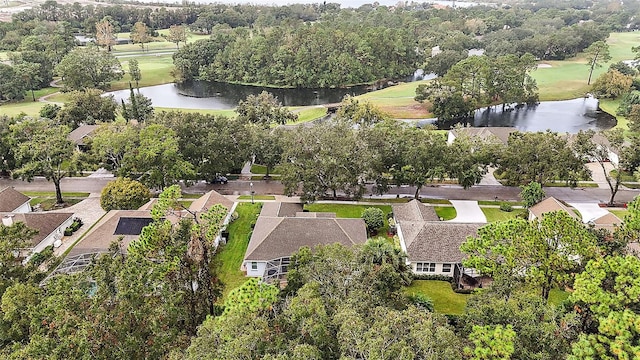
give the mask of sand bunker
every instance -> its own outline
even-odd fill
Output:
[[[541,63],[536,66],[539,68],[550,68],[553,67],[549,64],[543,63]]]

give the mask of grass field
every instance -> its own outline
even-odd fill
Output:
[[[450,314],[459,315],[463,313],[466,305],[467,299],[473,295],[455,293],[452,289],[450,283],[445,281],[423,280],[415,280],[411,283],[412,284],[404,289],[405,294],[412,294],[419,293],[424,295],[433,300],[435,313]]]
[[[624,217],[630,212],[626,209],[608,209],[609,213],[610,212],[622,220],[624,220]]]
[[[510,212],[503,211],[498,208],[493,208],[481,207],[482,212],[484,213],[489,223],[499,221],[503,221],[515,218],[520,214],[526,214],[528,210],[524,209],[514,209]]]
[[[295,124],[307,122],[315,120],[321,118],[327,114],[327,108],[323,107],[317,107],[313,106],[315,107],[311,107],[301,108],[298,112],[298,118],[295,122],[290,124]]]
[[[366,208],[373,207],[381,209],[384,213],[384,224],[383,228],[379,230],[379,235],[385,235],[388,231],[389,227],[388,220],[387,220],[392,210],[391,205],[366,205],[344,204],[337,204],[316,203],[305,205],[305,209],[311,212],[327,212],[336,213],[337,218],[361,218],[363,212]]]
[[[252,230],[251,226],[254,224],[261,208],[261,204],[241,203],[235,208],[239,216],[237,220],[230,224],[228,228],[229,234],[229,238],[226,245],[223,245],[216,255],[215,260],[218,267],[218,276],[224,285],[223,298],[233,289],[242,284],[246,279],[245,275],[240,271],[245,252],[249,242]]]
[[[451,206],[452,207],[434,207],[434,209],[436,213],[441,219],[445,221],[454,219],[457,215],[456,209],[455,208]]]
[[[254,195],[253,198],[255,201],[266,200],[275,200],[275,196],[271,195]],[[242,195],[238,197],[238,200],[250,200],[252,199],[251,195]]]
[[[418,85],[428,82],[428,80],[400,84],[380,90],[367,93],[356,97],[357,99],[369,102],[388,114],[393,118],[410,119],[417,119],[434,117],[426,110],[426,106],[417,102],[413,99],[415,96],[415,90]]]

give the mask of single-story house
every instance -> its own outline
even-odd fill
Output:
[[[81,125],[68,134],[68,139],[72,141],[76,144],[77,151],[84,151],[88,150],[86,145],[85,139],[91,137],[94,132],[98,127],[98,125]]]
[[[452,144],[455,139],[463,133],[471,137],[486,140],[492,139],[500,142],[505,145],[507,145],[510,134],[519,131],[513,127],[461,127],[449,130],[448,135],[447,143]]]
[[[129,244],[139,237],[143,228],[152,222],[151,211],[152,207],[156,200],[152,198],[148,203],[143,205],[137,210],[112,210],[105,215],[84,237],[70,252],[69,257],[87,253],[95,253],[104,252],[108,250],[111,243],[122,236],[123,250],[126,250]],[[225,226],[230,219],[230,215],[235,209],[234,202],[214,191],[211,191],[197,199],[190,205],[189,210],[196,213],[204,212],[210,207],[216,204],[221,204],[227,208],[227,215],[224,220]],[[189,216],[186,212],[182,213],[178,211],[167,217],[172,222],[177,222],[182,216]]]
[[[463,269],[461,262],[467,256],[460,251],[460,245],[470,236],[477,236],[477,230],[487,224],[470,223],[441,222],[432,206],[426,206],[417,200],[413,200],[408,203],[393,206],[393,212],[401,247],[407,255],[407,260],[414,274],[442,275],[453,277],[457,279],[464,273],[473,276],[478,275],[474,269]]]
[[[611,145],[609,141],[605,136],[600,133],[595,133],[592,139],[593,143],[595,143],[598,148],[602,149],[606,149],[607,153],[607,158],[612,164],[617,165],[619,161],[619,156],[621,149]],[[575,141],[577,137],[577,134],[567,134],[567,139],[569,146],[572,146]],[[630,145],[629,141],[624,140],[622,144],[622,148]],[[591,162],[595,162],[597,159],[590,159]]]
[[[615,215],[609,212],[609,213],[595,219],[589,221],[590,224],[593,224],[596,229],[606,229],[612,232],[616,229],[615,228],[622,225],[623,221]]]
[[[65,229],[73,223],[73,213],[47,212],[11,213],[3,212],[0,214],[3,226],[11,226],[18,222],[22,222],[28,227],[39,232],[31,240],[28,248],[21,249],[23,257],[28,258],[31,254],[40,252],[50,245],[54,245],[55,241],[63,238]]]
[[[281,280],[287,273],[290,256],[302,247],[308,247],[312,248],[318,245],[326,245],[338,243],[348,246],[363,244],[367,241],[366,225],[362,219],[356,219],[336,218],[335,213],[314,213],[302,212],[302,204],[295,204],[274,202],[264,204],[262,211],[255,224],[241,268],[247,276],[260,277],[266,281]],[[294,209],[300,209],[293,214]]]
[[[17,213],[28,213],[32,211],[30,204],[30,198],[14,189],[13,187],[6,187],[0,190],[0,212]]]
[[[531,220],[542,217],[546,213],[556,211],[562,211],[566,212],[570,216],[580,220],[580,217],[571,209],[558,200],[552,197],[550,197],[529,208],[529,215],[528,219]]]

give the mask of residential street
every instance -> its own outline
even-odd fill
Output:
[[[489,200],[497,198],[499,200],[519,200],[520,189],[516,187],[509,187],[498,185],[478,185],[466,190],[457,185],[425,186],[420,193],[422,197],[456,200]],[[213,185],[201,182],[189,187],[184,188],[185,193],[203,193],[213,189],[225,195],[237,195],[250,194],[251,183],[256,194],[284,194],[284,189],[281,183],[273,180],[269,181],[257,180],[252,181],[244,180],[236,180],[223,185]],[[545,189],[546,194],[568,202],[607,202],[610,195],[609,189],[591,188],[580,188],[552,187]],[[113,178],[76,177],[63,179],[61,185],[63,192],[79,192],[100,193],[101,189]],[[30,182],[1,178],[0,187],[12,186],[19,191],[54,191],[54,185],[43,178],[39,177]],[[392,187],[386,196],[412,196],[415,190],[412,186]],[[640,190],[620,190],[615,199],[620,202],[630,202],[636,195],[640,194]],[[364,199],[368,198],[370,194],[365,194]]]

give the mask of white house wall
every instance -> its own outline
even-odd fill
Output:
[[[266,261],[245,261],[243,264],[243,270],[246,270],[246,276],[253,277],[262,277],[266,268]],[[253,262],[257,263],[257,269],[255,270],[252,269],[252,263],[255,263]]]
[[[16,213],[28,213],[32,211],[29,200],[13,211],[11,212]]]
[[[64,230],[68,227],[73,223],[73,218],[69,217],[65,222],[61,224],[58,228],[51,233],[49,235],[33,248],[33,253],[38,253],[45,249],[48,246],[53,245],[55,241],[61,239],[64,235]]]
[[[412,272],[417,275],[442,275],[446,276],[453,277],[454,274],[455,264],[453,263],[435,263],[435,271],[433,272],[427,272],[423,271],[419,272],[416,270],[417,266],[417,263],[429,263],[429,261],[417,261],[411,263]],[[444,264],[450,264],[451,266],[450,271],[448,272],[444,272],[442,271],[443,267]]]

